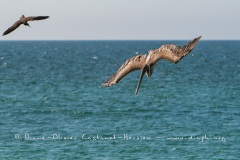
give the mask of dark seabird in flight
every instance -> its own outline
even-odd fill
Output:
[[[36,17],[32,16],[30,17],[26,17],[23,15],[19,18],[21,19],[17,21],[10,27],[4,32],[2,36],[6,35],[10,33],[20,26],[22,24],[26,25],[24,26],[28,26],[30,27],[29,23],[28,25],[28,21],[30,21],[41,20],[49,18],[49,16],[34,16]]]
[[[117,83],[125,76],[129,73],[135,70],[141,69],[141,73],[140,77],[135,93],[136,96],[137,94],[144,74],[146,73],[147,77],[149,77],[152,75],[155,64],[161,59],[165,59],[169,61],[174,63],[178,63],[183,57],[190,53],[198,42],[202,36],[198,36],[200,37],[194,39],[186,44],[185,46],[181,47],[171,44],[166,44],[155,50],[150,50],[148,51],[148,55],[144,54],[138,55],[133,57],[129,59],[121,66],[117,72],[110,77],[107,81],[102,84],[103,86],[108,87],[113,85]]]

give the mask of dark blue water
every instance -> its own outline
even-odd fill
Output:
[[[200,41],[192,52],[177,64],[170,63],[164,60],[159,61],[151,78],[144,77],[142,85],[137,96],[134,95],[140,72],[136,71],[126,76],[117,85],[107,88],[102,87],[101,83],[108,79],[122,64],[127,59],[137,54],[146,53],[151,49],[155,49],[166,43],[171,43],[183,46],[188,41],[0,41],[0,134],[0,159],[105,159],[110,160],[117,159],[121,160],[126,159],[240,159],[240,99],[240,41]]]

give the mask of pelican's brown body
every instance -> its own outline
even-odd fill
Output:
[[[3,33],[3,36],[8,34],[15,30],[17,28],[22,24],[26,26],[27,26],[31,27],[30,26],[28,23],[28,21],[41,20],[49,18],[49,16],[40,16],[32,17],[34,16],[30,17],[25,17],[23,14],[18,21],[17,21]]]
[[[197,38],[196,38],[188,43],[183,47],[182,48],[178,46],[171,44],[166,44],[155,50],[150,50],[147,55],[138,55],[131,58],[124,63],[115,74],[114,74],[105,82],[101,85],[108,87],[113,85],[119,82],[124,76],[133,71],[139,69],[141,69],[141,73],[139,81],[136,90],[135,94],[137,95],[140,85],[144,74],[145,72],[148,78],[152,75],[155,64],[161,59],[165,59],[175,63],[179,62],[182,58],[191,52],[199,40],[200,40],[201,36]]]

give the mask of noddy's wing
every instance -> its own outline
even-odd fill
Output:
[[[170,61],[174,63],[176,63],[180,61],[183,57],[190,53],[198,42],[200,40],[201,36],[197,37],[199,38],[196,38],[189,42],[184,46],[182,48],[178,46],[171,44],[167,44],[160,47],[160,48],[153,51],[154,57],[151,63],[155,63],[159,60],[161,59],[165,59]]]
[[[30,16],[32,17],[27,17],[26,20],[29,21],[39,20],[43,20],[49,18],[49,16]]]
[[[135,56],[129,59],[121,66],[117,72],[110,77],[107,81],[102,84],[103,86],[108,87],[113,85],[117,83],[125,76],[129,73],[135,70],[143,68],[145,65],[146,55],[139,55]]]
[[[22,20],[19,20],[16,22],[4,32],[2,36],[6,35],[10,33],[20,26],[23,22]]]

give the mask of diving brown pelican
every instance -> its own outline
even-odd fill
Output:
[[[145,72],[148,78],[152,75],[155,64],[161,59],[165,59],[169,61],[174,63],[178,63],[182,58],[191,52],[199,40],[200,40],[201,36],[200,36],[189,42],[184,46],[182,48],[178,46],[171,44],[166,44],[155,50],[150,50],[148,51],[148,55],[143,55],[143,54],[135,56],[129,59],[121,66],[117,72],[110,77],[107,81],[102,84],[103,86],[108,87],[113,85],[117,83],[125,76],[129,73],[135,70],[141,69],[141,73],[140,77],[135,93],[136,96],[137,94],[144,74]]]
[[[28,23],[28,21],[41,20],[49,18],[49,16],[38,16],[34,17],[34,16],[29,17],[25,17],[23,14],[20,18],[21,19],[17,21],[10,27],[4,32],[2,36],[6,35],[10,33],[20,26],[22,24],[26,25],[24,26],[28,26],[30,27],[30,25]]]

